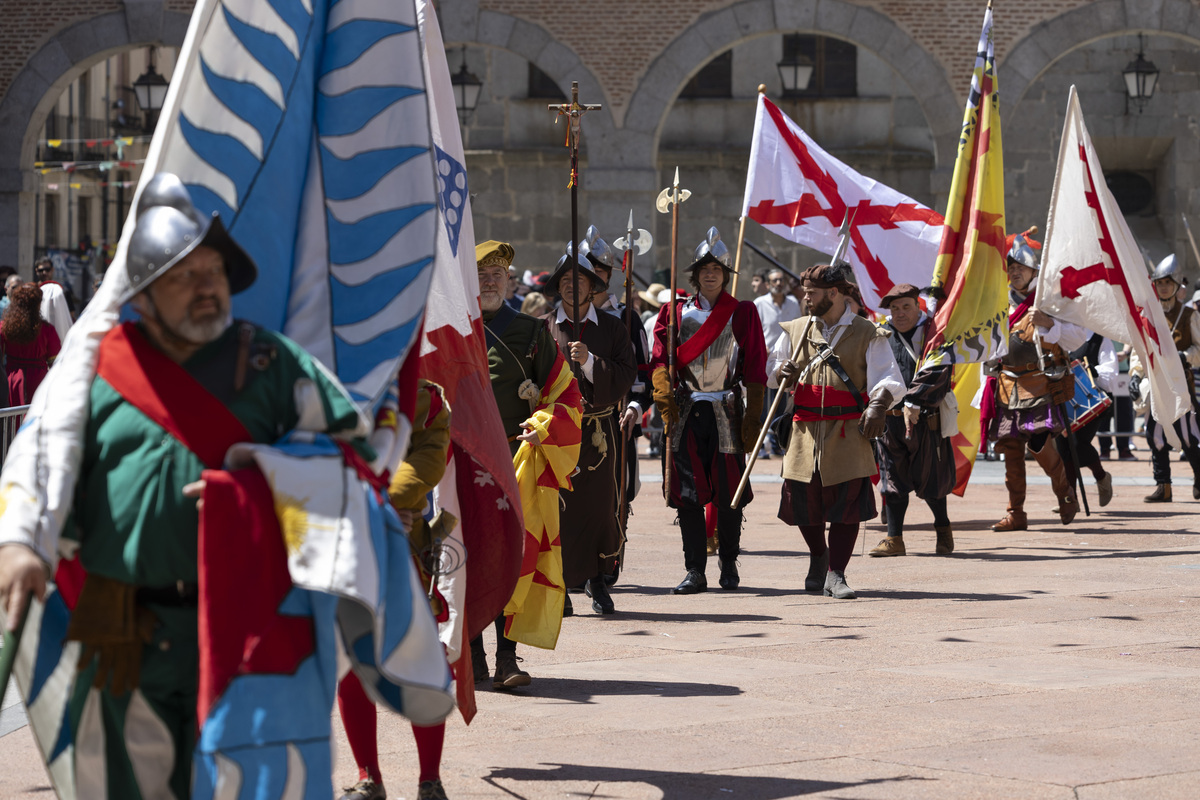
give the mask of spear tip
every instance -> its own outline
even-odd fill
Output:
[[[680,182],[679,166],[676,166],[675,170],[673,186],[678,187]]]
[[[627,230],[632,231],[634,226],[633,213],[633,209],[630,209],[629,217],[627,226]]]

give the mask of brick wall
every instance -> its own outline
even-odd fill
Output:
[[[0,98],[6,92],[11,82],[31,56],[47,42],[54,32],[78,22],[103,14],[120,10],[123,4],[120,0],[55,0],[51,2],[31,2],[27,0],[0,0]]]

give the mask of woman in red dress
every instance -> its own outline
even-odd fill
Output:
[[[41,289],[36,283],[25,283],[9,292],[10,302],[0,322],[0,348],[3,352],[8,374],[8,406],[27,405],[48,371],[50,364],[60,351],[61,343],[55,328],[40,317]]]

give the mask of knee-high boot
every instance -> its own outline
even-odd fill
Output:
[[[1045,473],[1051,478],[1052,488],[1059,502],[1059,513],[1062,524],[1069,524],[1074,518],[1078,510],[1078,504],[1074,489],[1071,484],[1067,468],[1052,441],[1048,440],[1041,450],[1034,452],[1035,458]]]
[[[1027,518],[1023,508],[1026,495],[1026,473],[1024,461],[1025,443],[1019,439],[1003,438],[997,441],[995,447],[996,454],[1003,456],[1005,467],[1005,482],[1009,497],[1006,515],[993,526],[993,530],[1005,532],[1027,529]]]

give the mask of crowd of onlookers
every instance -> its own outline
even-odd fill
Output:
[[[34,281],[25,281],[12,266],[0,266],[0,372],[4,377],[7,393],[0,392],[0,400],[8,407],[27,405],[59,353],[67,332],[80,309],[74,294],[70,288],[57,280],[54,263],[50,258],[42,258],[33,266]]]

